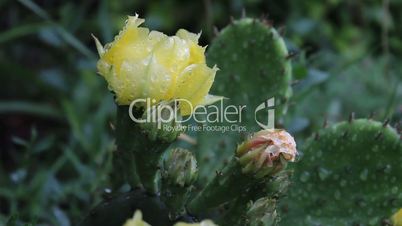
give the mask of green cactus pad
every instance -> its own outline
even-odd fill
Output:
[[[302,150],[303,156],[300,162],[295,165],[294,183],[289,190],[289,196],[282,206],[282,220],[281,225],[309,225],[381,225],[381,222],[402,206],[402,147],[399,134],[392,128],[384,123],[363,119],[339,123],[329,128],[324,128],[306,142]]]
[[[291,65],[288,52],[284,41],[275,29],[270,25],[257,19],[246,18],[234,21],[220,32],[210,45],[207,52],[207,61],[209,65],[217,65],[219,68],[212,91],[226,97],[223,106],[233,105],[240,106],[246,105],[241,114],[241,122],[231,123],[214,123],[209,125],[228,126],[229,130],[222,137],[222,132],[207,131],[199,132],[197,158],[200,162],[200,178],[203,183],[207,177],[212,177],[214,171],[219,169],[222,162],[229,159],[242,136],[254,132],[260,128],[255,120],[255,109],[269,99],[275,97],[276,120],[282,116],[286,109],[285,105],[291,94]],[[256,114],[261,123],[267,124],[267,109],[263,109]],[[236,130],[235,126],[240,126],[243,131]],[[237,120],[235,115],[231,120]]]

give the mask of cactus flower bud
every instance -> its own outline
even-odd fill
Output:
[[[256,133],[249,139],[238,146],[234,157],[224,169],[212,180],[208,184],[189,204],[187,208],[190,213],[199,213],[204,211],[209,208],[215,207],[225,202],[233,200],[241,194],[245,194],[245,190],[260,182],[269,176],[275,175],[285,168],[288,161],[294,161],[297,154],[296,148],[296,144],[292,136],[284,130],[263,130]]]
[[[266,198],[261,198],[251,204],[246,214],[246,217],[247,225],[252,226],[273,226],[277,225],[278,219],[278,215],[276,209],[276,202],[274,199]]]
[[[191,192],[190,185],[196,180],[198,172],[197,166],[197,162],[195,158],[190,151],[181,148],[177,148],[172,150],[167,151],[162,161],[161,174],[162,178],[161,183],[161,198],[171,211],[173,218],[183,212],[184,208],[184,204],[188,198]]]
[[[103,47],[99,41],[95,38],[96,44],[100,58],[97,64],[98,71],[107,80],[109,89],[115,93],[116,97],[116,102],[120,105],[129,105],[133,100],[149,98],[156,100],[157,103],[164,100],[183,99],[187,100],[180,105],[181,115],[187,115],[191,114],[193,108],[198,105],[206,105],[221,99],[207,94],[213,83],[217,69],[216,67],[211,68],[206,65],[205,60],[205,47],[198,45],[198,41],[200,34],[191,33],[181,28],[174,36],[169,36],[157,31],[149,31],[149,29],[144,27],[138,27],[146,20],[134,16],[129,16],[124,27],[111,43],[107,44]]]
[[[395,226],[402,226],[402,209],[399,209],[392,217],[392,225]]]
[[[190,151],[181,148],[177,148],[167,152],[166,157],[162,163],[162,178],[168,181],[169,184],[179,185],[181,187],[188,186],[192,184],[196,179],[198,170],[197,166],[197,162],[195,158]]]
[[[243,173],[252,173],[258,178],[275,174],[285,167],[288,161],[294,162],[297,153],[296,144],[292,136],[284,130],[271,129],[269,130],[263,130],[256,133],[248,140],[239,145],[237,149],[236,154],[242,167]]]
[[[175,224],[174,226],[218,226],[216,225],[210,220],[204,220],[201,222],[192,224],[188,223],[182,223],[180,222]]]
[[[132,219],[127,220],[123,226],[150,226],[149,224],[144,221],[143,222],[142,215],[141,211],[137,210],[134,215]]]

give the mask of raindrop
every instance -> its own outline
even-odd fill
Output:
[[[391,171],[391,167],[392,169],[391,164],[390,166],[389,164],[385,166],[384,169],[385,174],[386,173],[390,173]]]
[[[310,173],[306,171],[302,173],[300,177],[300,181],[303,182],[307,182],[308,181],[310,177]]]
[[[378,223],[378,219],[379,218],[375,217],[371,219],[370,218],[369,225],[377,225]]]
[[[237,74],[234,76],[234,80],[237,82],[239,82],[241,79],[239,75]]]
[[[330,176],[332,172],[324,168],[320,167],[318,170],[318,174],[320,179],[323,180],[324,180]]]
[[[341,196],[341,194],[339,190],[337,190],[334,195],[334,196],[336,200],[340,200]]]
[[[343,179],[343,180],[340,181],[340,185],[341,187],[345,187],[347,185],[347,181]]]
[[[397,194],[398,192],[398,187],[394,186],[395,187],[392,187],[391,191],[393,194]]]
[[[368,176],[368,169],[364,169],[360,174],[360,179],[364,181],[366,181]]]

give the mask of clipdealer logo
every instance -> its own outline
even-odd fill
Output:
[[[221,99],[218,104],[205,106],[201,105],[193,106],[190,101],[183,99],[176,99],[161,105],[155,99],[147,98],[133,100],[129,107],[129,115],[132,120],[137,123],[156,123],[158,129],[170,130],[177,129],[184,131],[220,131],[223,133],[229,131],[245,132],[247,129],[242,123],[242,116],[247,107],[246,105],[224,105]],[[254,118],[257,125],[264,129],[273,129],[275,121],[275,98],[270,98],[257,106],[254,110]],[[133,109],[137,106],[143,106],[147,112],[146,117],[141,117],[137,118],[133,113]],[[192,113],[185,117],[180,116],[177,106],[182,108],[185,104],[190,109]],[[262,111],[266,110],[267,114],[266,121],[260,121],[257,117],[258,112]],[[180,128],[173,128],[168,124],[174,120]],[[192,119],[196,124],[183,125],[181,124],[191,120]]]

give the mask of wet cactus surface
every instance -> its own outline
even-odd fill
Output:
[[[366,119],[351,120],[339,123],[319,131],[308,140],[302,149],[303,155],[300,161],[295,165],[293,183],[289,191],[289,197],[283,204],[284,212],[281,225],[380,225],[402,206],[402,148],[399,135],[395,129],[384,123]]]
[[[227,98],[221,103],[215,103],[213,107],[224,108],[230,105],[238,106],[247,105],[236,118],[203,124],[209,126],[232,126],[234,120],[237,127],[246,129],[241,131],[231,129],[227,131],[200,130],[196,133],[194,145],[187,149],[169,147],[181,133],[161,131],[154,122],[140,126],[132,122],[127,115],[127,107],[118,107],[116,130],[118,151],[114,153],[115,177],[113,187],[116,191],[124,184],[142,188],[128,193],[114,196],[100,204],[82,221],[81,226],[101,225],[120,226],[137,210],[141,211],[146,222],[154,226],[169,226],[179,221],[191,223],[210,219],[222,226],[312,226],[387,225],[391,214],[402,206],[402,149],[399,132],[384,122],[367,119],[353,119],[325,127],[317,131],[298,148],[293,138],[287,131],[280,129],[261,129],[261,122],[266,122],[270,109],[275,108],[274,118],[269,118],[281,126],[292,92],[292,76],[291,59],[294,55],[288,51],[283,38],[265,19],[241,18],[232,22],[216,34],[207,51],[207,64],[212,67],[216,65],[220,68],[211,91]],[[137,109],[132,113],[143,116],[144,109]],[[295,164],[287,164],[295,159],[300,154]]]

